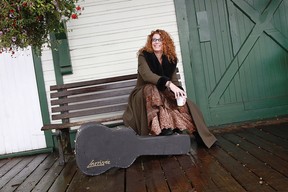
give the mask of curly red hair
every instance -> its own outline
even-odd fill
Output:
[[[146,51],[150,53],[153,53],[152,42],[152,38],[154,34],[159,34],[162,40],[163,52],[164,55],[166,55],[169,61],[169,62],[176,63],[178,60],[175,49],[174,41],[172,39],[169,33],[163,30],[159,29],[158,29],[154,31],[153,31],[149,34],[147,38],[146,45],[138,51],[138,55],[144,51]]]

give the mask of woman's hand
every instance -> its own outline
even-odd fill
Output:
[[[175,97],[176,100],[178,97],[183,97],[183,98],[186,103],[186,99],[187,97],[186,92],[181,89],[174,84],[170,81],[167,81],[166,86],[174,93]]]

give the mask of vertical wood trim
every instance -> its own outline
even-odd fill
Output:
[[[64,83],[63,77],[61,72],[61,68],[59,62],[60,61],[59,57],[59,53],[60,52],[56,51],[58,47],[56,44],[56,38],[55,34],[50,34],[51,48],[53,60],[54,70],[56,80],[56,84],[59,85]]]
[[[60,71],[62,75],[73,74],[70,54],[69,45],[67,37],[66,32],[56,33],[55,35],[57,43],[57,49],[52,50],[55,51],[57,55],[58,53],[59,59],[58,64],[60,68]]]
[[[41,110],[41,113],[43,124],[49,124],[50,122],[49,112],[46,93],[45,84],[43,73],[41,58],[36,54],[34,49],[32,49],[33,62],[34,64],[35,74],[38,92],[39,101]],[[45,131],[44,134],[45,134],[46,146],[49,148],[54,146],[53,143],[52,135],[51,131]],[[38,128],[41,129],[41,127]]]
[[[191,100],[196,100],[196,96],[195,93],[193,76],[192,72],[190,56],[189,47],[189,37],[188,20],[186,12],[185,0],[174,0],[177,24],[178,28],[179,36],[183,65],[185,81],[186,89],[189,98],[193,99]]]
[[[176,14],[177,18],[181,20],[181,19],[186,18],[187,21],[186,24],[188,27],[186,34],[190,34],[187,39],[189,43],[189,47],[181,47],[181,51],[189,48],[190,63],[191,67],[190,71],[185,73],[185,77],[192,76],[192,78],[196,77],[192,74],[197,74],[197,80],[193,79],[195,96],[195,101],[200,108],[208,124],[211,119],[210,112],[208,104],[208,97],[206,89],[205,76],[203,66],[202,56],[201,51],[200,42],[197,23],[196,13],[194,1],[175,1],[175,5],[177,5]],[[181,17],[177,16],[183,14],[184,11],[187,15]],[[186,84],[188,83],[190,82],[186,82]]]

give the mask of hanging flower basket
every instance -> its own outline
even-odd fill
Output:
[[[81,7],[75,4],[79,1],[77,0],[1,0],[0,9],[0,53],[5,52],[11,52],[13,55],[16,50],[25,48],[31,46],[36,50],[41,50],[42,45],[46,43],[49,45],[49,34],[53,32],[58,33],[65,31],[65,23],[70,19],[77,19],[79,14],[81,14]]]

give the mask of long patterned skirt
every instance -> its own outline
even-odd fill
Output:
[[[157,86],[150,84],[146,84],[143,90],[144,97],[146,101],[147,118],[148,122],[148,126],[151,135],[159,135],[162,129],[167,128],[175,129],[176,128],[180,129],[181,131],[186,130],[190,134],[195,131],[195,126],[187,105],[186,103],[183,107],[178,107],[176,100],[173,93],[166,89],[166,90],[162,92],[158,91]]]

